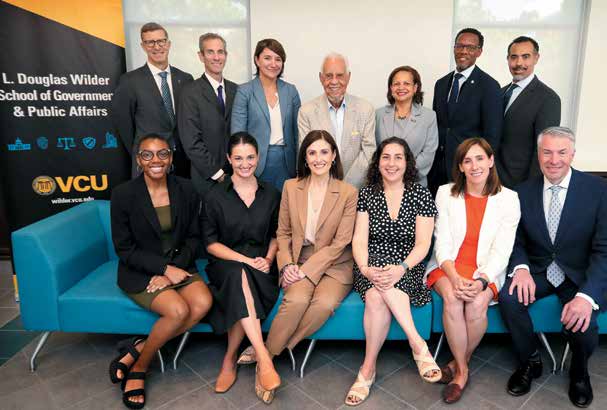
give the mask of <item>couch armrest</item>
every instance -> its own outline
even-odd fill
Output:
[[[29,330],[60,330],[58,316],[58,297],[64,292],[100,265],[109,259],[107,248],[108,241],[99,213],[99,208],[103,204],[93,201],[84,203],[13,232],[12,237],[13,256],[19,287],[22,320],[25,328]]]

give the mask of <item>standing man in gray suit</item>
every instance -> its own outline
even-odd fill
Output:
[[[509,69],[513,78],[512,83],[502,88],[504,111],[504,116],[501,145],[496,157],[497,170],[501,181],[507,187],[512,188],[519,183],[536,176],[540,176],[537,151],[537,137],[541,131],[549,127],[560,125],[561,113],[561,101],[556,92],[540,81],[534,73],[534,69],[539,59],[539,46],[536,40],[522,35],[513,40],[509,45],[507,58]]]
[[[345,176],[345,181],[359,188],[364,184],[367,171],[372,156],[376,148],[375,133],[375,110],[370,103],[362,99],[346,93],[351,74],[346,57],[336,53],[331,53],[324,58],[319,75],[320,81],[324,89],[324,94],[306,103],[300,108],[298,118],[299,144],[311,130],[325,130],[333,136],[338,146]]]
[[[147,63],[138,69],[126,73],[121,76],[113,97],[111,107],[111,117],[116,131],[132,159],[132,176],[138,176],[135,151],[138,137],[150,134],[157,134],[168,140],[173,152],[173,162],[176,174],[185,177],[189,177],[189,164],[181,145],[176,118],[177,113],[176,109],[182,87],[193,80],[192,75],[169,65],[169,53],[171,45],[167,32],[161,25],[152,22],[141,26],[141,46],[147,55]]]
[[[199,195],[203,198],[206,194],[217,182],[221,182],[225,176],[227,163],[226,154],[227,142],[230,135],[230,121],[232,106],[238,85],[222,77],[227,57],[226,41],[217,33],[207,33],[200,36],[198,57],[205,67],[205,71],[200,78],[184,87],[179,107],[178,122],[185,151],[191,161],[191,173],[192,181]]]

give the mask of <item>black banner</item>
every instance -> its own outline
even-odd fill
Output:
[[[130,159],[113,132],[109,115],[110,102],[119,77],[125,70],[125,56],[123,47],[86,32],[86,27],[74,28],[68,25],[74,20],[74,9],[108,7],[108,3],[116,3],[122,28],[120,0],[72,4],[73,9],[65,8],[65,12],[72,15],[64,21],[60,18],[49,19],[40,14],[0,1],[0,42],[4,48],[0,62],[0,169],[10,228],[14,230],[79,203],[96,199],[109,199],[112,187],[130,177]],[[32,3],[30,10],[40,7],[36,1],[21,3]],[[58,2],[53,12],[58,14],[57,7],[64,7],[65,2]],[[104,21],[96,21],[102,27]]]

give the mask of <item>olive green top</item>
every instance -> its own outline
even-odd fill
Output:
[[[163,253],[166,254],[171,251],[172,247],[172,236],[173,230],[171,218],[171,212],[170,205],[163,206],[157,207],[155,209],[160,225],[161,229],[161,237]]]

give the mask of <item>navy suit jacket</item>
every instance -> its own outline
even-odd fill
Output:
[[[602,311],[607,309],[606,293],[607,289],[607,184],[602,179],[573,169],[571,178],[554,243],[550,239],[544,213],[543,198],[544,176],[535,177],[523,183],[516,188],[521,203],[521,217],[510,262],[509,272],[516,266],[522,264],[529,265],[531,274],[545,274],[547,268],[553,260],[578,287],[579,291],[592,297]]]
[[[488,141],[496,152],[500,144],[503,113],[503,107],[499,83],[486,73],[476,66],[460,90],[454,112],[448,112],[448,97],[454,73],[450,73],[440,79],[435,83],[433,105],[433,109],[436,113],[439,133],[439,144],[438,153],[445,154],[435,156],[435,162],[444,160],[448,180],[450,180],[454,154],[459,144],[469,137],[482,137]]]

